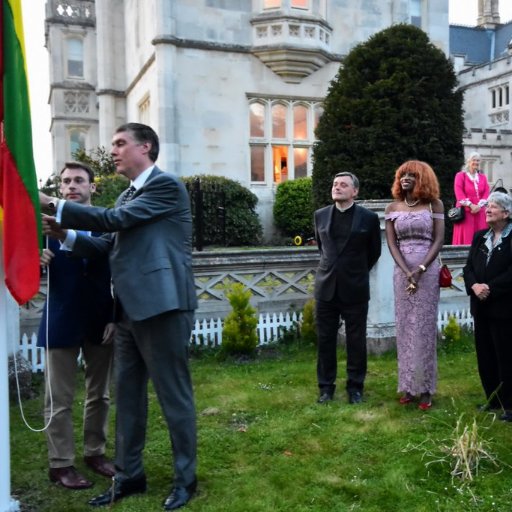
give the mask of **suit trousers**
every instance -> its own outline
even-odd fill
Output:
[[[510,341],[510,327],[505,319],[490,318],[486,315],[477,312],[474,316],[474,332],[478,369],[483,388],[487,398],[493,407],[502,407],[507,410],[512,410],[512,345]]]
[[[341,325],[340,318],[345,322],[347,363],[346,368],[347,375],[346,382],[346,391],[362,391],[367,369],[367,353],[366,334],[368,307],[368,302],[352,304],[340,302],[336,300],[328,301],[316,300],[316,318],[318,342],[317,373],[318,385],[321,392],[334,393],[337,373],[337,342],[338,332]]]
[[[195,478],[196,468],[196,419],[193,392],[188,357],[188,351],[193,321],[193,311],[182,311],[174,310],[140,321],[133,321],[125,316],[117,325],[115,340],[116,422],[116,480],[121,481],[140,477],[144,475],[143,452],[145,441],[148,407],[148,380],[151,379],[169,431],[174,463],[174,483],[178,486],[190,485]]]
[[[66,348],[51,348],[46,351],[45,378],[45,404],[44,411],[45,423],[49,423],[46,433],[48,448],[49,464],[51,468],[60,468],[75,465],[75,447],[72,411],[75,394],[80,345]],[[110,399],[110,384],[113,346],[94,344],[85,341],[82,348],[82,356],[84,361],[85,383],[85,394],[83,418],[83,439],[85,456],[105,455],[108,426],[108,414]]]

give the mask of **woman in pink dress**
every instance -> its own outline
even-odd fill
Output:
[[[471,245],[474,233],[482,229],[486,229],[487,225],[485,217],[485,208],[489,194],[489,185],[486,177],[483,173],[479,172],[480,155],[474,151],[470,155],[463,169],[456,174],[454,184],[454,189],[456,201],[456,206],[464,206],[465,212],[465,216],[464,220],[455,224],[454,223],[452,245]]]

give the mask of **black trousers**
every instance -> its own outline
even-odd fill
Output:
[[[483,388],[490,405],[497,408],[503,407],[508,410],[512,410],[512,347],[509,323],[504,319],[490,318],[486,315],[477,313],[474,317],[474,332],[478,369]]]
[[[318,385],[321,392],[333,393],[335,389],[335,384],[337,373],[337,337],[340,324],[340,319],[345,322],[347,362],[346,373],[347,371],[346,387],[347,391],[362,391],[367,369],[367,353],[366,334],[368,307],[368,302],[353,304],[343,303],[336,300],[330,301],[316,300],[316,320],[318,343],[317,372]]]

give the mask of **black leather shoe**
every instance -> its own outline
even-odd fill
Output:
[[[362,392],[358,391],[351,391],[349,392],[348,393],[348,400],[350,404],[358,404],[362,402],[363,397]]]
[[[321,394],[316,403],[323,404],[333,400],[333,395],[325,392]]]
[[[172,489],[170,494],[165,500],[163,504],[164,510],[174,510],[182,507],[186,505],[190,500],[193,496],[196,490],[197,486],[197,479],[195,478],[192,483],[187,486],[176,486]]]
[[[121,499],[134,494],[146,492],[146,476],[140,476],[142,477],[122,481],[118,481],[114,478],[112,486],[104,493],[96,497],[89,500],[88,504],[94,507],[106,506],[118,501]]]
[[[508,410],[507,410],[500,416],[500,420],[508,422],[512,422],[512,411]]]

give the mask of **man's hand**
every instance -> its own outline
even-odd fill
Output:
[[[488,285],[484,283],[475,283],[471,288],[477,298],[482,301],[488,298],[490,293],[490,290]]]
[[[107,345],[112,343],[114,336],[116,328],[116,327],[115,323],[108,323],[105,327],[103,335],[102,344],[103,345]]]
[[[40,265],[44,267],[47,267],[51,262],[51,261],[55,255],[50,249],[49,249],[44,248],[40,257]]]
[[[66,238],[67,233],[66,229],[61,228],[54,217],[43,214],[42,219],[42,228],[43,234],[55,239],[62,241]]]

